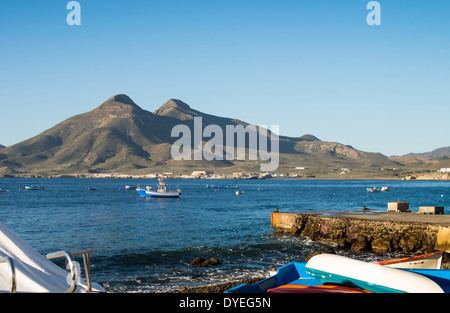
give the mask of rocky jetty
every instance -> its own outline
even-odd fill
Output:
[[[422,173],[410,176],[409,179],[422,180],[450,180],[450,173],[446,172],[440,173],[442,172],[434,172],[430,173]]]
[[[292,223],[277,223],[278,215],[283,213],[274,212],[272,215],[272,225],[275,232],[282,233],[289,233],[296,236],[306,236],[312,240],[327,243],[335,243],[344,248],[348,248],[356,252],[371,251],[382,254],[390,252],[425,253],[434,251],[434,249],[440,225],[421,223],[407,223],[390,221],[370,220],[336,217],[323,216],[308,214],[300,214],[290,215]]]

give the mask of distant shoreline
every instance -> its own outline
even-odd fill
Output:
[[[385,180],[392,181],[413,180],[426,181],[449,181],[449,178],[433,177],[420,177],[420,176],[411,178],[397,177],[327,177],[328,176],[320,177],[309,176],[289,177],[278,176],[274,177],[260,176],[262,175],[248,173],[240,175],[226,174],[220,174],[199,176],[185,175],[175,175],[153,174],[138,175],[115,173],[106,174],[100,173],[61,174],[40,174],[25,173],[21,174],[16,174],[0,175],[0,178],[19,178],[52,179],[61,179],[65,178],[82,179],[156,179],[160,178],[171,179],[193,179],[216,180],[366,180],[381,181]]]

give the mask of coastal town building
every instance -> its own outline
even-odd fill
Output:
[[[214,175],[214,172],[212,171],[193,171],[191,175],[191,176],[198,177],[210,175]]]

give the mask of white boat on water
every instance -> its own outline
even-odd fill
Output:
[[[378,187],[375,187],[371,188],[367,188],[367,191],[370,193],[380,192],[380,189],[376,188]]]
[[[164,181],[164,179],[158,179],[159,182],[156,190],[153,190],[152,187],[148,187],[148,185],[145,189],[138,187],[137,186],[136,190],[141,197],[145,197],[166,198],[179,198],[181,194],[182,193],[180,189],[174,190],[167,190],[167,185]]]
[[[206,185],[206,188],[209,189],[237,189],[238,187],[238,185],[230,185],[220,184],[216,185],[216,184],[209,185],[210,184]]]
[[[391,190],[390,187],[387,186],[383,186],[381,189],[382,192],[389,191]]]
[[[25,189],[28,190],[44,190],[46,189],[42,186],[44,185],[33,185],[29,186],[26,186]]]

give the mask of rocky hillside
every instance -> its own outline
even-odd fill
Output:
[[[141,173],[160,171],[188,172],[199,169],[220,169],[232,171],[259,171],[259,165],[253,161],[174,161],[171,157],[171,146],[178,138],[171,138],[172,128],[176,125],[185,124],[193,131],[194,117],[203,117],[203,127],[212,124],[219,125],[225,134],[225,125],[249,125],[248,123],[232,118],[215,116],[192,109],[188,104],[172,98],[152,113],[142,109],[126,95],[117,95],[110,98],[92,111],[72,117],[32,138],[0,150],[0,174],[14,175],[20,173],[60,174],[79,173],[108,173],[112,172]],[[290,170],[297,166],[320,168],[342,167],[361,168],[388,167],[398,167],[399,163],[379,153],[369,153],[358,150],[350,146],[334,142],[324,142],[310,134],[297,137],[280,136],[280,170]]]
[[[421,153],[411,153],[406,155],[406,156],[410,156],[422,158],[427,159],[435,159],[450,158],[450,146],[446,147],[442,147],[429,152]]]

